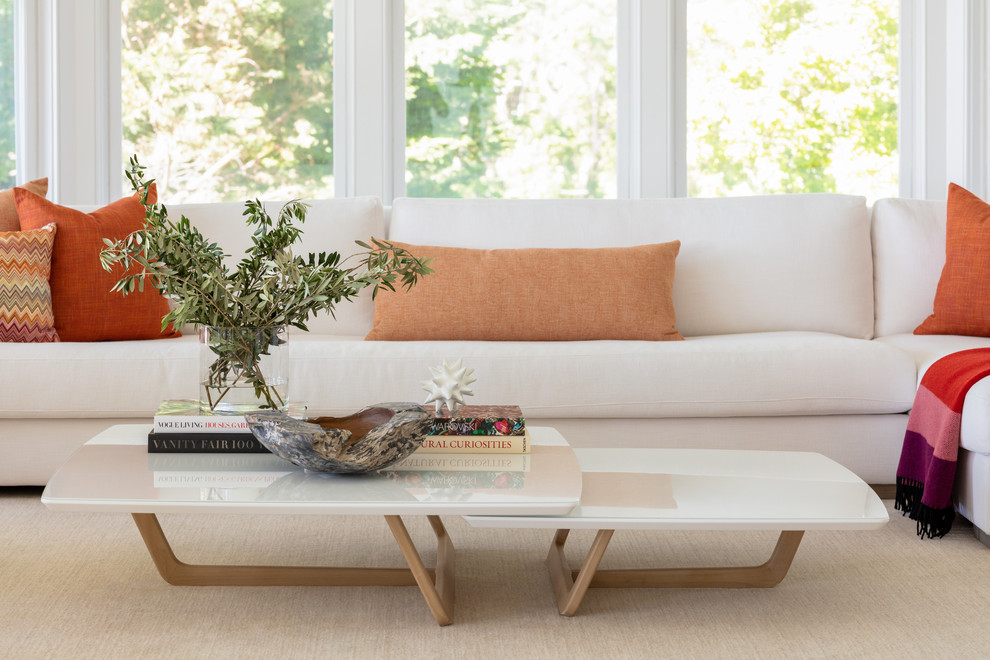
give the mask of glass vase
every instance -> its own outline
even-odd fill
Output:
[[[286,326],[263,328],[217,327],[201,326],[199,331],[200,345],[200,393],[201,409],[204,413],[221,414],[239,414],[259,410],[288,410],[288,330]]]

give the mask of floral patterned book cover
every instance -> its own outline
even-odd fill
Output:
[[[524,418],[520,407],[516,405],[462,405],[452,414],[446,406],[435,416],[430,435],[524,435],[526,427]]]

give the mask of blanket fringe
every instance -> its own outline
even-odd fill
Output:
[[[952,506],[942,509],[934,509],[922,503],[924,485],[919,481],[898,477],[896,487],[894,508],[917,522],[917,533],[922,538],[940,538],[950,531],[955,516],[955,512]]]

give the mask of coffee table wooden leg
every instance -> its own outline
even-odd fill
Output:
[[[775,586],[786,576],[803,536],[804,531],[782,531],[768,561],[758,566],[736,567],[642,569],[598,571],[590,586],[595,587],[643,587],[666,588],[766,588]]]
[[[426,601],[438,624],[444,626],[452,623],[454,592],[454,547],[439,517],[435,516],[427,516],[438,541],[437,565],[434,577],[426,568],[401,518],[396,515],[385,515],[386,520]]]
[[[154,514],[131,514],[161,576],[169,584],[180,586],[419,586],[439,625],[452,624],[454,547],[438,516],[428,516],[438,541],[437,564],[436,572],[425,568],[399,516],[384,516],[410,568],[323,567],[214,565],[188,564],[178,560]]]
[[[569,530],[557,530],[547,558],[547,563],[560,614],[567,616],[574,616],[592,580],[613,533],[613,530],[599,530],[586,558],[580,570],[572,573],[565,556],[564,549]]]
[[[779,584],[786,576],[805,531],[782,531],[769,560],[759,566],[696,568],[622,569],[597,571],[598,565],[614,530],[600,530],[580,569],[571,572],[563,551],[568,530],[557,530],[547,559],[560,613],[569,617],[575,613],[589,587],[648,588],[766,588]]]

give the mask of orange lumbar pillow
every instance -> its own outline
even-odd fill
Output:
[[[169,327],[163,333],[161,325],[162,317],[169,312],[167,301],[149,283],[143,291],[124,296],[110,290],[123,274],[118,270],[110,273],[103,269],[100,258],[104,238],[121,239],[144,226],[145,210],[137,195],[123,198],[91,213],[87,213],[55,204],[24,189],[17,188],[13,191],[22,229],[38,229],[53,221],[57,226],[50,280],[56,331],[62,341],[90,341],[148,339],[177,336],[179,332]],[[148,198],[153,204],[157,192],[152,188]]]
[[[430,267],[436,271],[409,290],[380,290],[375,303],[373,328],[365,340],[468,340],[503,341],[626,340],[683,340],[676,328],[672,296],[675,260],[681,244],[677,242],[616,248],[578,249],[531,248],[486,250],[446,247],[422,246],[394,243],[419,257],[433,257]]]
[[[960,186],[950,183],[948,191],[946,233],[946,258],[934,299],[934,312],[915,329],[914,334],[946,334],[990,337],[990,205]]]
[[[18,231],[21,229],[16,208],[13,188],[0,191],[0,232],[9,232]],[[26,183],[19,187],[23,188],[33,193],[42,197],[46,196],[48,188],[48,178],[41,178]]]

